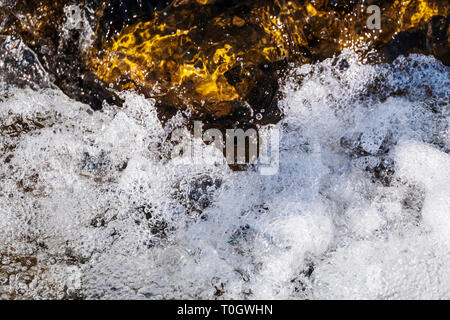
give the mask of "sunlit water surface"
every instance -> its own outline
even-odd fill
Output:
[[[213,147],[201,143],[205,164],[190,166],[170,157],[172,145],[165,141],[172,128],[184,125],[182,116],[176,116],[164,128],[158,120],[153,101],[130,92],[120,93],[126,100],[124,109],[108,106],[101,112],[91,112],[89,106],[70,100],[58,89],[42,89],[47,77],[34,68],[34,75],[40,81],[35,90],[15,87],[2,82],[0,95],[0,298],[144,298],[148,299],[195,298],[303,299],[362,298],[450,298],[450,200],[449,69],[431,57],[415,55],[399,58],[391,65],[363,65],[350,50],[335,58],[293,69],[283,89],[284,97],[280,103],[285,118],[275,126],[281,131],[279,174],[262,177],[254,167],[240,173],[231,171]]]

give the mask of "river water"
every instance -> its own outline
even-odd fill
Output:
[[[95,113],[87,105],[72,100],[52,85],[31,54],[17,44],[2,47],[0,100],[0,298],[170,299],[175,298],[200,299],[450,299],[450,138],[449,125],[450,69],[432,57],[420,55],[401,56],[391,64],[368,65],[362,63],[352,51],[346,50],[339,56],[311,65],[290,68],[287,80],[282,85],[283,97],[279,103],[284,118],[274,126],[280,133],[278,174],[265,176],[255,167],[233,172],[213,146],[197,141],[202,160],[192,165],[170,156],[174,146],[166,140],[173,128],[185,126],[180,113],[163,126],[158,119],[154,101],[129,91],[119,92],[125,102],[123,108],[108,106]],[[33,88],[16,85],[29,76],[35,80]],[[11,84],[10,77],[16,77],[16,84]]]

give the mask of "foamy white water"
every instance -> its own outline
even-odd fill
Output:
[[[0,297],[50,298],[79,297],[102,299],[135,298],[158,299],[162,298],[335,299],[450,298],[450,200],[449,69],[431,57],[414,55],[408,58],[401,57],[392,65],[364,65],[349,51],[336,58],[294,69],[283,89],[285,96],[281,104],[285,117],[277,126],[281,132],[279,174],[261,177],[255,168],[244,172],[232,172],[212,146],[203,145],[204,156],[217,159],[193,168],[169,157],[172,145],[165,141],[172,127],[182,125],[181,117],[177,117],[164,128],[157,119],[153,102],[133,93],[125,93],[125,108],[107,107],[102,111],[92,113],[88,106],[73,101],[54,89],[31,90],[2,85],[0,100],[0,234]]]

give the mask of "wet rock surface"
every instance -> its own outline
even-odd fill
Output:
[[[449,66],[449,28],[448,5],[443,1],[428,0],[398,1],[361,0],[357,1],[271,1],[259,0],[237,1],[152,1],[130,0],[100,1],[60,1],[56,4],[50,1],[9,1],[2,3],[2,35],[16,35],[34,52],[45,70],[49,72],[54,83],[71,97],[89,104],[96,110],[101,109],[103,101],[120,106],[122,101],[113,90],[131,89],[155,99],[163,122],[178,110],[188,110],[190,118],[206,120],[227,127],[238,122],[243,125],[274,123],[280,120],[281,115],[278,109],[279,87],[289,64],[313,63],[337,54],[347,47],[355,48],[371,61],[393,61],[397,56],[412,53],[432,54]],[[367,9],[371,4],[381,7],[381,30],[372,30],[367,27],[368,14]],[[261,119],[255,119],[254,114],[262,114]]]

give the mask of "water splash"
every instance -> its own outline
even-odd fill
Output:
[[[247,298],[293,298],[450,298],[449,245],[444,226],[448,225],[447,176],[441,173],[449,164],[449,69],[433,58],[419,55],[398,58],[393,64],[363,65],[351,51],[338,57],[293,69],[283,90],[285,96],[280,105],[285,118],[277,125],[281,132],[279,175],[265,177],[256,171],[232,172],[222,161],[209,161],[197,167],[186,166],[168,156],[173,146],[166,140],[172,128],[185,125],[180,114],[163,126],[158,119],[154,101],[132,93],[123,93],[124,109],[106,105],[102,112],[93,113],[88,106],[69,99],[57,89],[29,90],[2,85],[0,100],[0,293],[3,298]],[[221,160],[222,155],[211,146],[203,145],[203,155]]]

